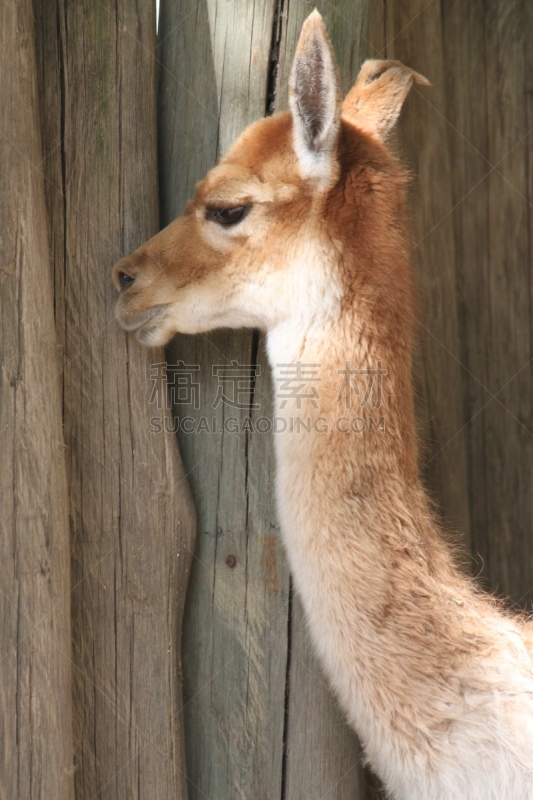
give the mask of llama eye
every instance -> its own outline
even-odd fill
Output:
[[[236,224],[242,220],[250,210],[251,206],[249,205],[244,205],[228,208],[206,208],[206,220],[213,221],[223,226],[228,227]]]
[[[122,290],[126,289],[134,282],[134,278],[124,272],[120,272],[118,275],[118,279]]]

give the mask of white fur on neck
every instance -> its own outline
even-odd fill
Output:
[[[381,674],[375,675],[371,662],[380,663],[379,640],[373,633],[367,606],[378,586],[380,568],[386,580],[386,571],[369,549],[360,561],[358,543],[367,539],[369,520],[366,505],[379,510],[382,529],[394,528],[394,507],[388,510],[387,494],[377,494],[362,501],[345,497],[336,484],[335,475],[340,463],[331,457],[317,433],[287,431],[275,435],[277,503],[283,539],[297,590],[304,604],[308,624],[320,659],[349,719],[362,738],[370,760],[386,784],[393,800],[533,800],[533,665],[516,622],[487,605],[478,618],[467,581],[456,575],[458,593],[463,592],[468,622],[491,642],[487,650],[476,655],[463,674],[455,676],[462,691],[441,692],[435,675],[434,697],[448,707],[449,735],[430,730],[423,700],[413,695],[413,729],[420,728],[420,739],[407,736],[390,725],[395,699],[386,695],[387,665],[381,662]],[[341,286],[315,249],[308,262],[303,253],[293,269],[294,297],[293,315],[268,333],[268,356],[275,374],[279,364],[321,362],[337,360],[343,344],[338,340]],[[276,414],[286,416],[296,413],[294,402],[282,408],[278,400]],[[373,565],[369,578],[378,582],[367,586],[363,564],[364,557]],[[344,451],[345,460],[357,460],[356,445]],[[431,682],[420,688],[420,698],[434,688]],[[386,491],[391,497],[398,491],[397,482]],[[423,492],[415,487],[405,497]],[[317,497],[317,485],[322,487],[323,496]],[[309,314],[309,308],[321,308],[320,312]],[[443,585],[443,593],[453,589]]]
[[[295,362],[301,358],[305,347],[310,347],[315,340],[318,344],[325,339],[334,323],[339,319],[343,288],[338,272],[317,242],[309,240],[295,254],[289,269],[284,272],[285,290],[278,296],[285,299],[285,306],[280,317],[280,322],[268,331],[267,342],[267,351],[271,367],[275,371],[277,364]],[[272,297],[272,302],[276,305],[276,299]]]

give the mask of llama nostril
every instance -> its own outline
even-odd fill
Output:
[[[118,277],[119,282],[121,290],[125,290],[134,283],[134,278],[124,272],[119,272]]]

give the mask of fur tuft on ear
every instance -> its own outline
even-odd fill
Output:
[[[360,129],[384,141],[397,120],[404,101],[413,83],[427,86],[432,85],[425,77],[397,61],[385,60],[368,60],[363,63],[355,84],[346,97],[342,106],[342,116]]]
[[[293,64],[289,84],[289,103],[294,123],[294,144],[302,177],[313,180],[323,187],[331,186],[337,178],[338,170],[336,152],[340,123],[340,102],[335,57],[320,15],[316,8],[304,23]]]

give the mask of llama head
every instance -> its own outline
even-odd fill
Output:
[[[383,145],[413,81],[427,83],[422,77],[394,61],[366,61],[355,85],[341,104],[335,57],[320,16],[315,10],[304,23],[290,76],[289,111],[256,122],[245,131],[218,165],[199,184],[183,215],[114,267],[113,278],[120,295],[116,309],[117,319],[126,330],[136,331],[139,340],[148,345],[164,345],[176,332],[196,333],[222,327],[257,327],[266,331],[293,320],[304,330],[323,326],[338,314],[348,293],[367,284],[369,268],[382,269],[374,252],[376,243],[389,241],[388,252],[400,257],[404,243],[397,238],[398,216],[403,205],[403,176]]]

